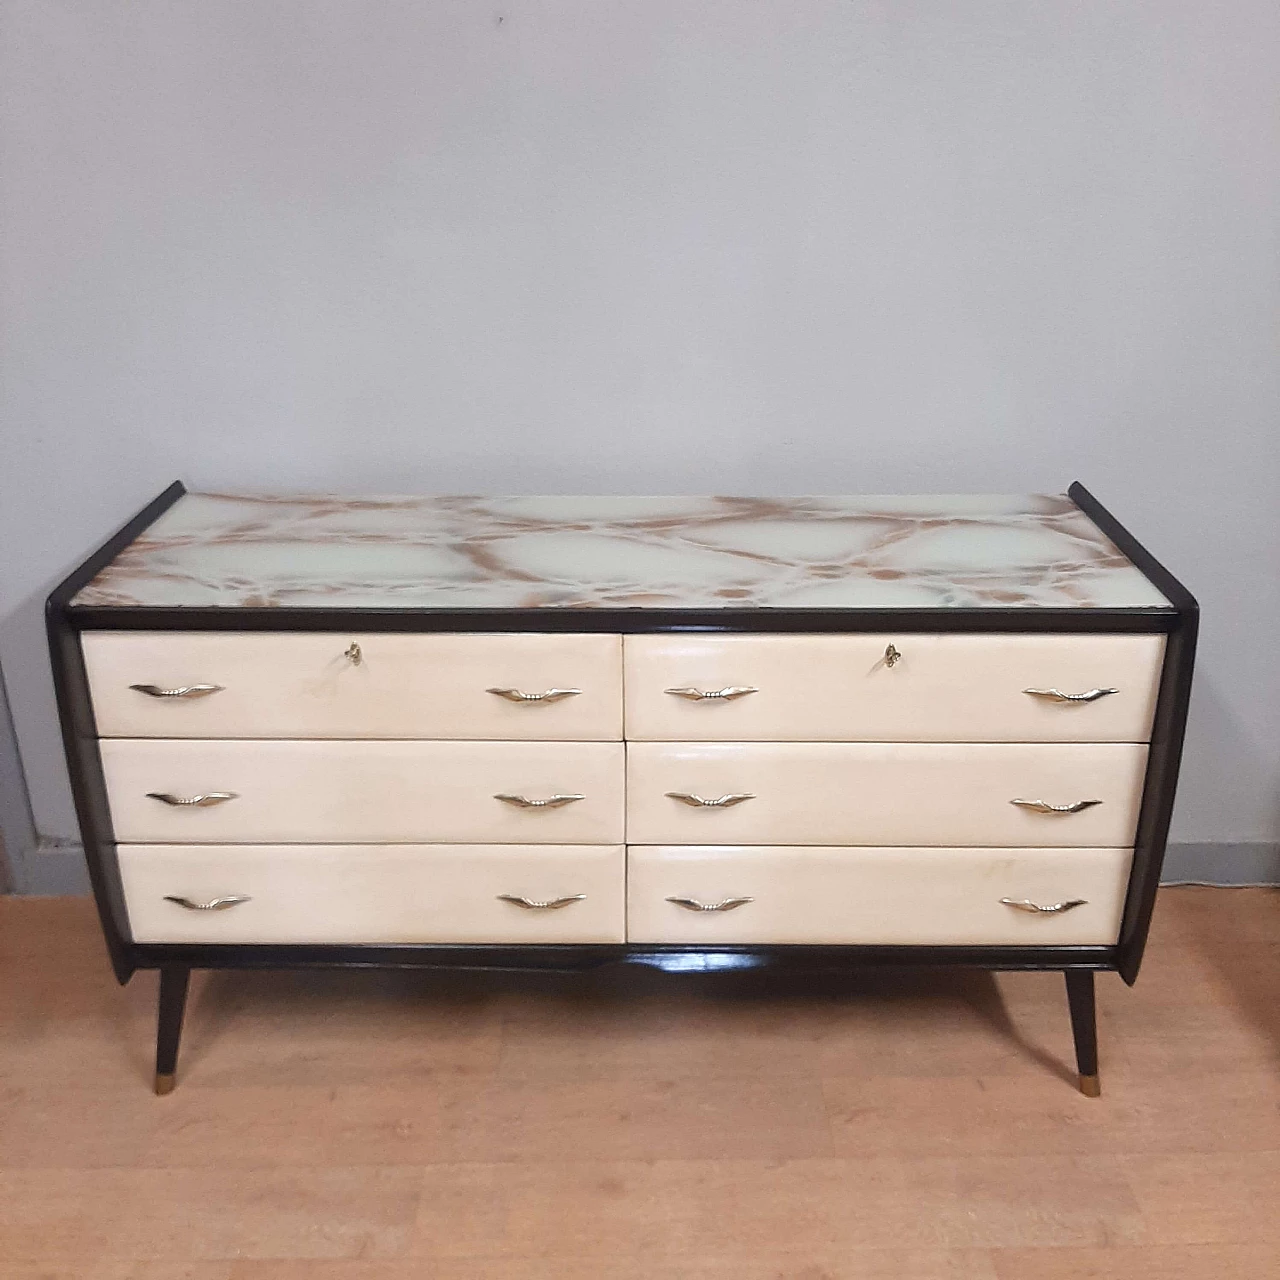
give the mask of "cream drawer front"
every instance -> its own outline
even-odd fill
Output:
[[[628,748],[627,839],[632,844],[916,845],[1085,846],[1132,846],[1147,752],[1141,744],[1005,744],[629,743]],[[1102,801],[1078,812],[1040,812],[1011,803],[1014,799],[1056,805]]]
[[[623,941],[625,908],[624,853],[622,847],[345,845],[299,846],[123,846],[119,850],[121,873],[133,937],[138,942],[267,943],[602,943]],[[500,898],[502,894],[548,904],[583,895],[560,906],[525,906]],[[198,909],[227,897],[248,899],[220,909]],[[173,897],[187,899],[192,908],[166,900]]]
[[[628,939],[634,943],[740,943],[908,945],[1109,945],[1117,942],[1131,859],[1130,849],[930,848],[631,847],[628,851]],[[1035,912],[1004,904],[1004,898],[1051,907],[1082,899],[1084,904],[1055,912]],[[698,910],[668,899],[681,898],[719,910]]]
[[[1165,644],[1162,635],[887,635],[819,636],[627,636],[624,642],[627,738],[658,741],[1148,741]],[[1048,693],[1087,694],[1115,688],[1091,701],[1062,701]],[[712,693],[729,690],[731,696],[696,699],[670,690]],[[890,666],[884,657],[890,643],[899,655]]]
[[[435,842],[609,844],[623,840],[624,749],[621,743],[235,741],[115,740],[100,743],[116,837],[122,842],[205,843]],[[537,802],[570,795],[583,798],[556,804],[527,806],[495,798],[502,794]],[[212,797],[210,805],[165,803],[149,793],[165,794],[177,800]]]
[[[621,736],[621,638],[610,635],[101,632],[84,635],[84,649],[99,731],[105,737],[279,738],[423,738],[618,741]],[[358,646],[359,664],[344,655],[352,644]],[[193,690],[186,696],[163,696],[176,690]],[[151,686],[154,693],[140,692],[134,685]],[[512,690],[506,697],[489,689]]]

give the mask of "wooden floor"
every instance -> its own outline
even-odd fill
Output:
[[[1062,976],[926,972],[800,979],[762,970],[670,974],[631,965],[573,977],[354,973],[196,975],[176,1093],[160,1099],[149,1092],[156,975],[140,974],[123,990],[111,980],[89,903],[74,899],[0,899],[0,1276],[5,1280],[879,1280],[1262,1280],[1280,1273],[1280,890],[1163,890],[1144,972],[1132,991],[1111,974],[1099,978],[1103,1098],[1075,1093]]]

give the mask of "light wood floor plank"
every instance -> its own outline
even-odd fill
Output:
[[[1273,1244],[1244,1243],[1203,1245],[1013,1250],[995,1250],[990,1256],[998,1280],[1268,1280],[1277,1273],[1280,1253]]]
[[[1069,1027],[1061,975],[910,971],[800,977],[766,969],[672,974],[628,965],[575,976],[334,972],[197,974],[174,1095],[150,1094],[156,975],[140,974],[123,990],[113,981],[89,901],[0,898],[0,1276],[5,1280],[737,1280],[1256,1280],[1280,1270],[1280,891],[1163,890],[1147,959],[1133,991],[1108,974],[1098,980],[1103,1097],[1089,1101],[1074,1091]]]
[[[793,1254],[748,1258],[738,1255],[722,1258],[616,1258],[513,1257],[432,1260],[427,1271],[421,1259],[380,1262],[244,1262],[233,1265],[227,1280],[569,1280],[998,1280],[993,1260],[986,1251],[865,1250],[830,1252],[808,1250]]]

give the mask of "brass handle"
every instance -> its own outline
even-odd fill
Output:
[[[1081,800],[1073,803],[1062,805],[1054,805],[1042,800],[1029,800],[1016,798],[1009,801],[1013,805],[1040,813],[1051,814],[1072,814],[1080,812],[1103,803],[1103,801],[1096,799]]]
[[[239,793],[223,792],[219,791],[199,794],[188,797],[182,797],[167,793],[147,793],[148,797],[174,807],[212,807],[237,798]]]
[[[362,665],[363,659],[363,655],[361,647],[358,643],[353,641],[344,652],[343,656],[355,667]]]
[[[497,793],[493,798],[526,809],[558,808],[585,799],[585,795],[559,793],[544,799],[530,799],[522,795],[507,793]]]
[[[514,703],[550,703],[581,694],[582,690],[574,688],[553,688],[537,693],[525,692],[515,688],[491,687],[486,691]]]
[[[1009,898],[1001,898],[1001,904],[1029,913],[1040,914],[1056,914],[1071,910],[1082,905],[1087,905],[1087,900],[1079,899],[1067,900],[1049,905],[1043,905],[1027,900],[1017,900]]]
[[[891,669],[900,661],[903,655],[898,651],[893,643],[889,643],[885,650],[883,659],[885,666]]]
[[[206,902],[194,902],[186,897],[166,895],[164,900],[178,905],[188,910],[203,911],[222,911],[252,900],[248,895],[228,895],[216,898]]]
[[[166,698],[189,699],[202,698],[223,690],[225,687],[215,684],[198,684],[168,688],[150,684],[130,684],[129,689],[157,698]]]
[[[586,899],[586,894],[579,894],[566,896],[544,901],[534,900],[519,895],[499,894],[498,899],[529,910],[556,910]]]
[[[705,903],[690,897],[667,897],[667,901],[691,911],[704,912],[720,912],[729,911],[753,901],[753,897],[744,896],[727,898],[715,903]]]
[[[1061,703],[1091,703],[1109,695],[1118,694],[1119,690],[1115,688],[1096,688],[1080,693],[1065,693],[1055,688],[1044,689],[1028,688],[1022,691],[1029,695],[1052,700]]]
[[[692,687],[677,687],[664,690],[666,694],[683,698],[692,701],[732,701],[760,691],[756,688],[749,686],[732,686],[714,690],[704,690]]]
[[[722,795],[716,798],[708,798],[692,793],[669,791],[665,795],[693,807],[716,808],[728,808],[754,798],[754,793],[733,793]]]

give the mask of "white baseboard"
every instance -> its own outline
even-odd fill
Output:
[[[88,895],[91,890],[83,850],[78,841],[44,838],[22,861],[18,892],[34,896],[61,896]]]
[[[1162,884],[1200,884],[1225,886],[1280,885],[1280,842],[1242,842],[1238,843],[1189,843],[1171,844],[1168,848],[1161,878]]]

